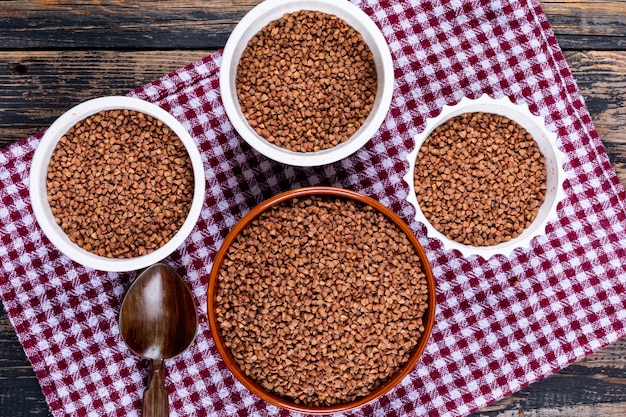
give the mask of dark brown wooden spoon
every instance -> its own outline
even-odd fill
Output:
[[[120,332],[125,342],[133,353],[151,361],[151,366],[146,388],[144,392],[142,416],[146,417],[151,416],[160,417],[169,415],[169,404],[167,391],[165,387],[165,372],[164,361],[178,355],[187,349],[194,341],[197,331],[198,319],[196,306],[191,291],[179,275],[170,266],[163,264],[154,264],[141,273],[129,288],[121,306],[119,317]]]

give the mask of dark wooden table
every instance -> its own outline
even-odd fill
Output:
[[[160,2],[156,1],[2,1],[0,7],[0,146],[4,147],[44,129],[63,112],[78,103],[97,96],[123,94],[222,47],[235,23],[260,0],[229,0]],[[622,0],[544,0],[541,1],[585,99],[597,129],[622,183],[626,185],[626,2]],[[589,357],[478,412],[473,416],[565,416],[570,417],[605,416],[626,416],[626,340],[621,340]],[[46,416],[49,412],[37,380],[2,306],[0,304],[0,416]]]

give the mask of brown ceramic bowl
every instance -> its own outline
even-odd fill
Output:
[[[309,414],[328,414],[347,411],[360,407],[385,394],[393,388],[407,375],[413,370],[424,350],[430,335],[434,323],[435,309],[435,283],[428,259],[421,245],[409,227],[392,211],[377,201],[371,198],[352,191],[331,187],[309,187],[288,191],[273,197],[261,203],[241,219],[227,236],[216,256],[210,276],[208,291],[208,312],[210,329],[218,350],[226,365],[240,382],[247,387],[250,391],[269,403],[292,411]],[[261,385],[245,375],[235,360],[229,349],[225,344],[215,310],[219,273],[228,250],[242,230],[262,213],[279,204],[292,199],[308,196],[328,196],[354,200],[372,207],[382,213],[400,229],[404,232],[413,246],[421,262],[422,269],[425,274],[428,288],[428,306],[423,316],[424,332],[410,355],[408,362],[385,382],[367,395],[353,401],[327,406],[314,406],[299,404],[270,392],[264,389]]]

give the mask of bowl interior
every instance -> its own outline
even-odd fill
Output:
[[[562,166],[563,154],[557,147],[556,134],[546,128],[543,118],[533,115],[529,110],[527,106],[514,104],[508,98],[496,99],[484,95],[474,100],[464,98],[456,105],[444,108],[438,116],[428,121],[426,129],[415,137],[415,148],[408,157],[410,166],[405,179],[410,186],[409,201],[417,208],[416,218],[426,225],[429,233],[443,242],[446,247],[459,250],[466,256],[477,254],[486,257],[501,254],[508,255],[514,248],[527,246],[534,237],[544,232],[546,223],[556,215],[556,206],[563,197],[563,183],[565,176]],[[413,173],[418,152],[423,143],[436,128],[452,118],[462,114],[475,112],[483,112],[501,115],[515,121],[524,128],[532,135],[546,161],[547,179],[547,186],[545,198],[533,222],[518,236],[510,241],[487,247],[480,247],[465,245],[451,240],[433,227],[423,214],[415,197]]]
[[[298,412],[310,414],[326,414],[346,411],[357,408],[385,394],[400,382],[408,373],[412,371],[425,348],[434,323],[435,309],[435,281],[426,254],[411,230],[397,215],[377,201],[352,191],[330,187],[309,187],[289,191],[278,195],[260,204],[252,210],[238,222],[228,235],[217,253],[211,272],[209,282],[207,303],[210,329],[218,350],[226,365],[237,378],[241,382],[255,394],[264,400],[283,408]],[[312,195],[337,197],[354,200],[361,203],[369,205],[381,212],[404,232],[419,256],[426,277],[428,288],[428,307],[424,315],[423,321],[425,329],[417,345],[411,354],[409,360],[397,373],[367,396],[354,401],[336,405],[319,407],[297,404],[267,391],[256,382],[245,375],[226,346],[215,313],[217,291],[219,283],[218,276],[227,251],[240,233],[247,226],[262,213],[279,204],[294,198],[303,197]]]
[[[233,31],[224,49],[220,75],[220,88],[225,109],[234,127],[249,144],[266,156],[283,163],[302,166],[314,166],[334,162],[351,154],[364,145],[380,126],[389,108],[393,91],[393,64],[388,46],[384,37],[374,22],[361,9],[345,0],[315,0],[304,2],[297,0],[266,0],[255,7],[243,18]],[[236,79],[238,62],[250,39],[260,31],[264,26],[288,13],[294,12],[299,10],[313,10],[335,15],[342,19],[359,32],[372,51],[378,78],[376,96],[372,110],[361,127],[349,140],[334,147],[316,152],[296,152],[271,144],[259,135],[248,123],[241,110],[236,90]]]
[[[99,270],[121,272],[141,269],[161,260],[173,252],[187,237],[197,222],[204,199],[204,170],[199,152],[188,132],[172,115],[154,104],[136,98],[111,96],[93,99],[80,104],[63,114],[48,128],[36,150],[31,167],[29,188],[33,210],[36,218],[45,235],[60,251],[71,259],[85,266]],[[56,223],[48,202],[47,187],[47,168],[54,150],[61,137],[73,126],[80,121],[102,110],[111,110],[113,109],[128,109],[144,113],[162,121],[175,132],[183,143],[191,160],[194,174],[194,197],[187,217],[180,229],[167,243],[156,250],[140,257],[121,259],[102,257],[86,250],[74,243]]]

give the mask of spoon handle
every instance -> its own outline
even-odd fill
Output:
[[[164,361],[161,359],[152,359],[148,379],[148,383],[143,396],[143,404],[142,417],[169,417],[169,411],[168,394],[165,387],[165,372]]]

